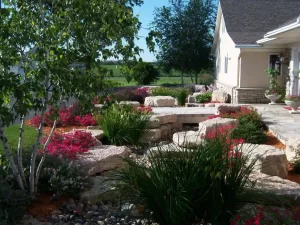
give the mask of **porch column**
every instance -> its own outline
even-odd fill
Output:
[[[290,69],[290,85],[289,94],[292,95],[299,95],[299,89],[298,91],[299,81],[298,71],[299,69],[299,56],[298,52],[296,48],[292,48],[291,54]]]

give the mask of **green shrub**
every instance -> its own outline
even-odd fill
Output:
[[[27,194],[23,191],[18,190],[14,190],[5,180],[0,180],[0,224],[3,225],[10,225],[17,224],[23,217],[26,211],[26,208],[30,200]]]
[[[196,101],[199,103],[206,103],[211,101],[212,97],[212,93],[211,92],[208,92],[204,93],[200,95],[199,94],[196,98]]]
[[[174,94],[174,89],[166,87],[157,87],[159,88],[155,88],[151,90],[152,97],[153,96],[172,96],[173,98]]]
[[[230,146],[226,144],[225,140],[217,138],[203,143],[192,150],[179,148],[171,145],[166,149],[161,149],[150,152],[148,159],[150,166],[141,165],[133,160],[127,159],[128,167],[117,174],[115,178],[117,182],[116,188],[124,198],[125,201],[144,204],[149,210],[153,212],[153,217],[156,222],[162,225],[189,225],[193,223],[198,219],[215,224],[229,224],[230,220],[241,197],[249,180],[248,179],[254,165],[254,161],[247,164],[249,156],[241,154],[241,148],[237,148],[234,153],[230,150]]]
[[[158,80],[159,80],[160,71],[154,66],[150,63],[144,62],[139,62],[132,68],[131,75],[132,77],[135,82],[139,85],[148,85]]]
[[[71,162],[63,161],[58,161],[51,166],[44,167],[40,176],[40,189],[44,191],[49,191],[59,195],[66,196],[77,197],[84,187],[87,178],[83,175],[79,167],[75,165]]]
[[[121,106],[119,105],[114,105],[105,111],[101,119],[100,123],[106,137],[107,137],[111,144],[120,145],[129,144],[138,145],[140,142],[140,140],[146,130],[147,125],[149,121],[150,117],[149,113],[139,111],[128,105]]]
[[[178,101],[178,105],[180,106],[184,106],[186,102],[186,98],[188,97],[188,93],[187,89],[183,88],[176,88],[178,89],[174,89],[174,96]]]
[[[295,174],[300,174],[300,159],[297,159],[292,162],[293,168],[293,172],[297,173]]]
[[[264,144],[267,140],[267,135],[265,134],[263,129],[252,123],[245,123],[247,124],[241,123],[234,129],[232,133],[232,137],[235,139],[243,139],[246,143],[259,144]]]

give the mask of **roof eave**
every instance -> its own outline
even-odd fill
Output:
[[[271,38],[276,35],[279,34],[292,30],[296,28],[300,27],[300,16],[299,16],[296,22],[292,23],[282,27],[269,32],[264,35],[264,38]]]
[[[263,47],[259,44],[236,44],[235,47],[238,48],[258,48]]]
[[[210,54],[211,55],[215,55],[215,50],[217,46],[218,40],[217,40],[219,37],[219,31],[221,19],[222,11],[220,2],[219,1],[218,10],[216,21],[216,23],[215,32],[214,39],[212,47]]]

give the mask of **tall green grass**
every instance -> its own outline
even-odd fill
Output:
[[[135,145],[139,145],[140,141],[146,130],[147,125],[150,119],[150,115],[147,113],[139,111],[130,106],[126,105],[122,106],[118,105],[113,105],[105,111],[101,118],[100,123],[106,137],[107,137],[111,144],[120,145],[130,144]]]
[[[242,146],[236,148],[233,156],[230,146],[222,139],[216,138],[213,140],[207,141],[195,148],[191,149],[183,149],[171,144],[167,149],[162,149],[158,148],[158,151],[150,151],[148,158],[150,167],[138,163],[127,158],[128,167],[117,174],[115,178],[117,182],[116,188],[121,194],[126,201],[144,204],[153,214],[153,219],[161,225],[190,225],[198,220],[220,225],[228,225],[235,212],[237,206],[241,200],[245,201],[246,186],[250,186],[249,176],[253,169],[255,161],[249,161],[251,156],[242,154],[243,151]]]
[[[152,89],[151,94],[154,96],[170,96],[176,98],[178,101],[178,105],[183,106],[185,105],[186,99],[188,95],[188,90],[184,88],[171,88],[163,87],[160,87]]]

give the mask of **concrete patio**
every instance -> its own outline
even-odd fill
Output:
[[[264,122],[268,127],[271,132],[281,141],[285,144],[287,143],[289,139],[300,138],[300,114],[290,114],[288,110],[283,108],[285,105],[252,104],[251,104],[253,106],[254,106],[261,115]],[[215,114],[217,107],[159,107],[155,108],[154,106],[153,111],[156,114],[177,114],[177,115],[183,123],[197,123],[202,121],[208,117]]]

